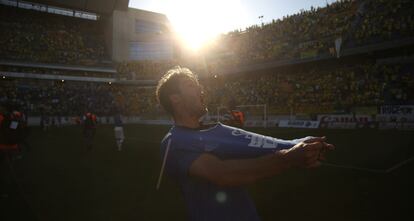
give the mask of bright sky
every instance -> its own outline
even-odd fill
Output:
[[[312,6],[316,7],[318,6],[322,7],[329,3],[336,1],[334,0],[129,0],[129,7],[137,8],[164,14],[168,17],[178,35],[183,39],[190,48],[197,49],[217,35],[221,33],[225,33],[237,29],[243,29],[251,25],[270,22],[273,19],[281,18],[286,15],[294,14],[303,9],[307,10]],[[263,19],[258,17],[263,15]]]

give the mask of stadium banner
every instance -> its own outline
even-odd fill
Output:
[[[357,124],[356,122],[321,122],[320,124],[320,128],[338,129],[355,129],[361,124]]]
[[[135,116],[126,116],[122,117],[123,124],[137,124],[156,125],[171,125],[173,124],[172,120],[168,120],[164,119],[155,120],[141,119],[141,117]],[[98,122],[101,124],[114,124],[114,120],[112,116],[110,117],[102,117],[98,119]]]
[[[376,128],[377,126],[373,122],[373,117],[370,115],[362,115],[356,114],[358,115],[348,114],[343,114],[341,115],[318,115],[318,119],[320,122],[320,128],[327,128],[346,129],[367,128]]]
[[[280,120],[268,120],[267,123],[267,125],[265,126],[270,127],[278,127],[279,121]]]
[[[414,115],[409,115],[391,114],[378,114],[380,115],[376,115],[376,121],[379,122],[414,122]]]
[[[269,128],[274,127],[279,127],[279,122],[284,120],[269,120],[265,121],[261,120],[246,120],[243,126],[247,128],[252,127],[265,127]]]
[[[414,105],[383,105],[385,106],[380,106],[378,112],[379,114],[398,115],[413,115],[414,117]]]
[[[319,128],[320,121],[314,121],[296,120],[280,120],[278,126],[284,128],[311,128],[316,129],[314,128]]]
[[[47,116],[42,120],[44,120],[43,124],[45,124],[49,126],[56,126],[58,127],[62,126],[75,125],[77,124],[77,120],[75,119],[81,119],[78,117],[70,117],[64,116],[66,117],[52,116]],[[38,116],[31,116],[27,118],[27,122],[28,126],[40,126],[42,118]]]
[[[246,127],[264,127],[265,125],[264,121],[262,120],[247,120],[245,121],[243,126]]]
[[[379,122],[378,124],[378,128],[383,130],[385,129],[389,129],[406,130],[414,130],[414,122]]]
[[[173,122],[170,120],[141,120],[137,122],[133,122],[139,124],[156,125],[173,125]]]
[[[413,122],[414,120],[414,105],[386,105],[384,106],[380,106],[378,111],[379,113],[376,117],[377,122]]]
[[[328,122],[347,123],[362,123],[369,122],[373,121],[373,117],[370,115],[356,115],[348,114],[345,114],[341,115],[318,115],[318,121],[320,121],[322,123]]]
[[[400,123],[394,122],[381,122],[378,124],[378,128],[381,129],[396,129],[398,128],[398,124]]]

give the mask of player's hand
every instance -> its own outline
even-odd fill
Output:
[[[333,148],[332,144],[327,144],[325,141],[325,137],[315,137],[299,143],[290,149],[281,151],[285,156],[289,164],[293,167],[308,168],[312,168],[317,167],[321,165],[320,160],[320,154],[322,149],[329,148]]]
[[[323,146],[324,147],[320,149],[319,154],[318,161],[326,160],[325,154],[329,151],[331,151],[335,149],[335,146],[333,144],[327,143],[327,138],[324,136],[320,137],[316,137],[309,139],[303,142],[306,142],[304,143],[322,142]]]
[[[335,149],[335,146],[332,144],[326,142],[326,137],[322,137],[324,138],[324,141],[322,142],[324,146],[320,151],[319,156],[319,160],[321,161],[326,160],[326,157],[325,156],[328,151],[331,151]]]

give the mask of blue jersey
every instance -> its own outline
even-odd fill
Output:
[[[309,137],[295,140],[283,140],[261,135],[225,125],[219,123],[214,127],[204,130],[191,129],[177,126],[172,127],[161,143],[161,153],[164,158],[167,153],[165,164],[165,172],[179,184],[185,200],[189,220],[214,220],[218,221],[223,220],[260,220],[258,216],[253,202],[243,187],[220,187],[207,181],[189,177],[188,172],[192,162],[204,153],[210,153],[222,159],[241,159],[254,158],[259,156],[273,153],[278,150],[290,148]]]

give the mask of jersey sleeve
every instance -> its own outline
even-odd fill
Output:
[[[313,137],[310,136],[298,139],[288,140],[280,139],[236,128],[230,126],[224,125],[221,129],[216,131],[206,142],[212,142],[211,150],[214,155],[218,156],[223,159],[252,158],[258,157],[263,155],[270,154],[274,153],[283,149],[289,149],[297,144]]]
[[[308,136],[306,137],[297,139],[287,140],[280,139],[276,138],[273,138],[278,145],[278,149],[289,149],[296,145],[297,144],[301,142],[303,142],[309,139],[314,138],[313,136]]]

